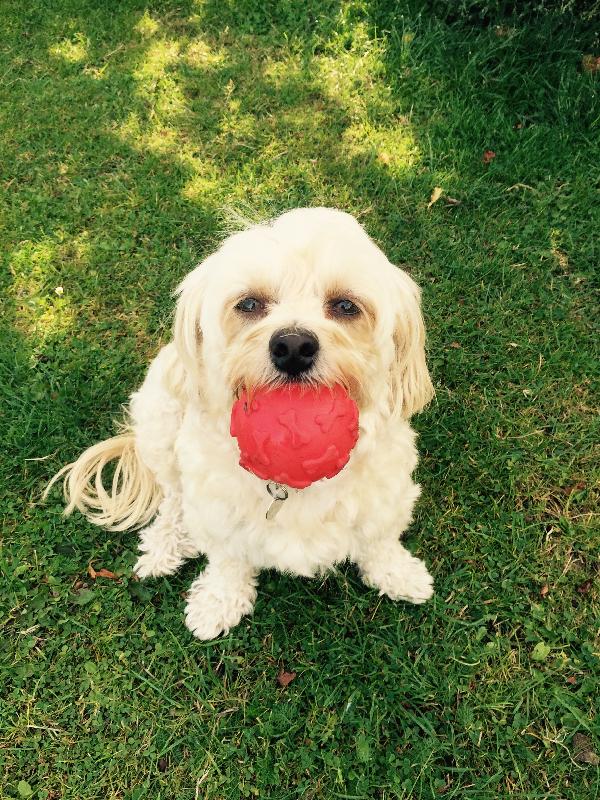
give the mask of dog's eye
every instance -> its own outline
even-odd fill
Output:
[[[352,301],[346,298],[335,300],[331,303],[332,313],[336,316],[341,316],[346,317],[358,315],[360,312],[360,308]]]
[[[242,299],[236,304],[235,308],[241,312],[250,314],[260,312],[264,310],[264,303],[256,298],[252,297],[247,297]]]

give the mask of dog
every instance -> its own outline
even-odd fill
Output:
[[[259,571],[269,568],[311,578],[348,559],[357,564],[364,583],[393,599],[423,604],[433,593],[433,581],[424,563],[403,547],[399,539],[408,526],[421,488],[411,479],[419,458],[409,418],[429,403],[434,391],[426,363],[424,326],[420,306],[420,289],[407,273],[392,265],[352,215],[329,208],[302,208],[234,234],[182,281],[177,290],[173,338],[152,361],[142,386],[130,398],[127,423],[118,435],[93,446],[55,475],[50,485],[63,477],[68,515],[77,507],[92,522],[112,530],[141,528],[139,558],[133,569],[140,579],[173,574],[185,561],[204,553],[209,563],[193,582],[187,596],[186,625],[198,639],[209,640],[226,633],[253,610]],[[239,392],[301,381],[313,386],[342,384],[359,408],[359,438],[347,465],[338,475],[291,492],[274,520],[264,517],[269,501],[266,482],[241,468],[236,443],[229,431],[230,411]],[[116,462],[110,490],[102,485],[102,471],[111,460]]]

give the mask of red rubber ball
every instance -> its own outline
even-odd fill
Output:
[[[301,489],[320,479],[333,477],[346,465],[358,438],[358,407],[341,386],[310,388],[298,383],[274,389],[259,390],[253,393],[250,402],[244,391],[232,408],[230,434],[237,439],[240,452],[240,465],[264,480],[272,480],[290,487]]]

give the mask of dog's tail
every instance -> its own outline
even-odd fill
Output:
[[[142,461],[136,447],[134,433],[127,431],[103,441],[85,450],[76,461],[63,467],[52,479],[43,493],[44,500],[55,483],[62,478],[64,494],[67,504],[63,514],[70,515],[76,507],[94,524],[118,531],[141,526],[149,522],[157,512],[162,496],[154,475]],[[107,464],[117,459],[109,492],[103,486],[102,473]]]

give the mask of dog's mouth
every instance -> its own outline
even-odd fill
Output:
[[[311,370],[296,374],[281,374],[280,378],[277,382],[278,385],[294,384],[292,385],[301,384],[305,384],[309,386],[315,386],[320,385],[323,383],[316,374],[316,370],[311,369]]]
[[[240,380],[235,383],[233,395],[237,399],[243,393],[250,396],[258,391],[266,391],[278,389],[287,386],[304,386],[308,389],[316,389],[325,385],[334,385],[320,379],[313,371],[302,373],[297,375],[277,374],[266,380]]]
[[[326,380],[315,368],[311,370],[295,375],[278,374],[271,377],[267,380],[256,381],[246,380],[240,380],[235,383],[233,394],[234,399],[237,400],[243,394],[250,398],[258,392],[279,389],[286,386],[295,387],[304,387],[308,390],[318,390],[323,387],[332,388],[336,385],[340,385],[357,404],[360,409],[364,405],[364,399],[359,382],[355,379],[344,376],[336,376]]]

